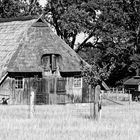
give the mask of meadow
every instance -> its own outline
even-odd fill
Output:
[[[140,103],[131,103],[130,106],[127,102],[124,106],[117,105],[113,105],[103,106],[102,112],[102,116],[101,121],[97,122],[89,118],[89,104],[78,104],[56,105],[45,105],[35,106],[35,113],[34,118],[30,119],[29,116],[29,106],[16,106],[18,105],[10,106],[0,106],[0,140],[140,140]]]

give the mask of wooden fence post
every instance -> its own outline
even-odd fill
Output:
[[[129,91],[129,95],[128,93],[129,99],[129,106],[131,104],[131,100],[132,100],[130,92],[130,89]]]
[[[51,104],[50,99],[51,99],[50,96],[50,79],[46,79],[47,81],[48,86],[47,84],[48,87],[47,88],[48,92],[47,90],[48,96],[48,98],[49,102],[48,100],[49,106]]]
[[[57,77],[55,75],[54,80],[55,83],[54,88],[54,101],[55,99],[54,104],[57,104]]]
[[[99,119],[99,101],[100,91],[100,87],[98,87],[99,85],[94,88],[93,86],[92,88],[90,84],[89,88],[90,98],[90,118],[94,118],[92,119],[97,120]]]
[[[93,100],[92,95],[93,97],[91,85],[89,85],[89,97],[90,109],[90,118],[93,118]]]
[[[91,101],[91,85],[89,85],[88,88],[88,103],[92,102]]]
[[[31,86],[30,99],[30,108],[29,117],[32,118],[34,117],[34,102],[35,96],[35,92]]]
[[[98,122],[99,118],[99,112],[101,108],[99,107],[100,103],[100,93],[101,95],[100,91],[101,93],[100,89],[100,85],[97,85],[93,90],[94,104],[94,110],[93,114],[94,116],[94,120],[97,120]]]

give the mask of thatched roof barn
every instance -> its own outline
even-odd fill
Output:
[[[28,73],[33,72],[43,72],[43,70],[41,60],[42,56],[48,54],[54,54],[59,56],[59,70],[62,74],[67,73],[73,73],[80,72],[81,70],[81,65],[82,59],[61,39],[53,32],[43,18],[41,17],[37,19],[33,19],[30,17],[16,19],[0,20],[0,79],[3,79],[6,74],[7,76],[7,73],[18,72],[24,72]]]
[[[81,66],[88,64],[80,58],[73,49],[72,49],[59,37],[51,30],[49,26],[46,22],[43,17],[38,18],[27,17],[22,18],[8,19],[0,19],[0,98],[2,98],[1,95],[8,96],[10,97],[10,104],[28,104],[30,96],[31,88],[32,87],[36,88],[36,98],[38,103],[53,103],[64,102],[65,94],[77,94],[77,96],[82,95],[82,78],[78,76],[81,74]],[[41,81],[36,82],[34,87],[34,82],[31,80],[37,78]],[[56,76],[63,77],[61,78],[56,80]],[[48,78],[52,78],[51,80]]]
[[[123,83],[124,85],[125,90],[126,90],[132,94],[132,100],[135,100],[137,97],[139,101],[140,99],[140,76],[133,76],[133,77],[127,80]]]

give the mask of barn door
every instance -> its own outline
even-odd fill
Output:
[[[66,89],[66,80],[65,78],[61,78],[51,77],[53,78],[48,77],[47,78],[43,78],[39,80],[38,80],[37,84],[36,97],[36,104],[63,104],[65,103]]]
[[[44,100],[43,91],[43,84],[42,79],[37,79],[39,80],[35,81],[37,83],[35,83],[37,87],[36,90],[36,104],[44,104]]]
[[[64,104],[65,102],[66,88],[66,79],[64,78],[58,78],[54,77],[50,79],[49,82],[49,103],[52,104]]]
[[[57,78],[57,82],[56,87],[57,91],[56,89],[57,95],[57,103],[60,104],[64,104],[65,103],[66,89],[66,79],[64,78]]]
[[[49,78],[49,104],[56,104],[57,99],[56,101],[57,98],[56,93],[56,78]]]
[[[30,82],[29,78],[25,78],[27,79],[24,79],[24,88],[22,96],[24,97],[22,97],[23,101],[22,103],[27,105],[28,103],[29,105],[30,97]]]

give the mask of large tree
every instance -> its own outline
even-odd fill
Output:
[[[103,68],[106,67],[109,72],[111,68],[112,71],[109,77],[111,83],[116,83],[116,81],[121,81],[125,77],[135,74],[134,69],[138,69],[140,64],[139,65],[140,41],[140,0],[72,0],[68,1],[64,0],[50,0],[46,6],[45,11],[48,16],[46,17],[50,23],[55,29],[57,34],[68,43],[74,50],[74,46],[76,38],[79,33],[84,32],[86,36],[82,43],[78,44],[77,48],[75,48],[75,51],[80,53],[81,56],[86,59],[89,63],[94,61],[99,68]],[[94,39],[89,42],[92,37]]]
[[[120,81],[124,78],[130,75],[135,75],[134,69],[136,69],[137,76],[138,74],[139,76],[140,58],[140,1],[138,0],[106,0],[100,2],[102,6],[100,18],[100,22],[101,22],[103,28],[100,31],[101,36],[102,40],[101,43],[108,42],[106,43],[112,42],[113,47],[112,45],[111,47],[107,45],[108,50],[106,54],[108,54],[112,55],[113,60],[115,63],[116,68],[114,70],[111,74],[110,77],[110,81],[115,83],[117,80]]]
[[[65,40],[66,43],[69,44],[72,49],[74,49],[76,38],[79,33],[83,32],[88,35],[87,36],[83,41],[81,44],[80,43],[76,49],[77,53],[78,52],[90,38],[94,36],[96,29],[99,27],[97,17],[98,19],[97,9],[98,11],[98,5],[92,1],[88,2],[85,0],[68,0],[70,1],[62,0],[49,0],[45,8],[46,18],[55,29],[58,36]]]

